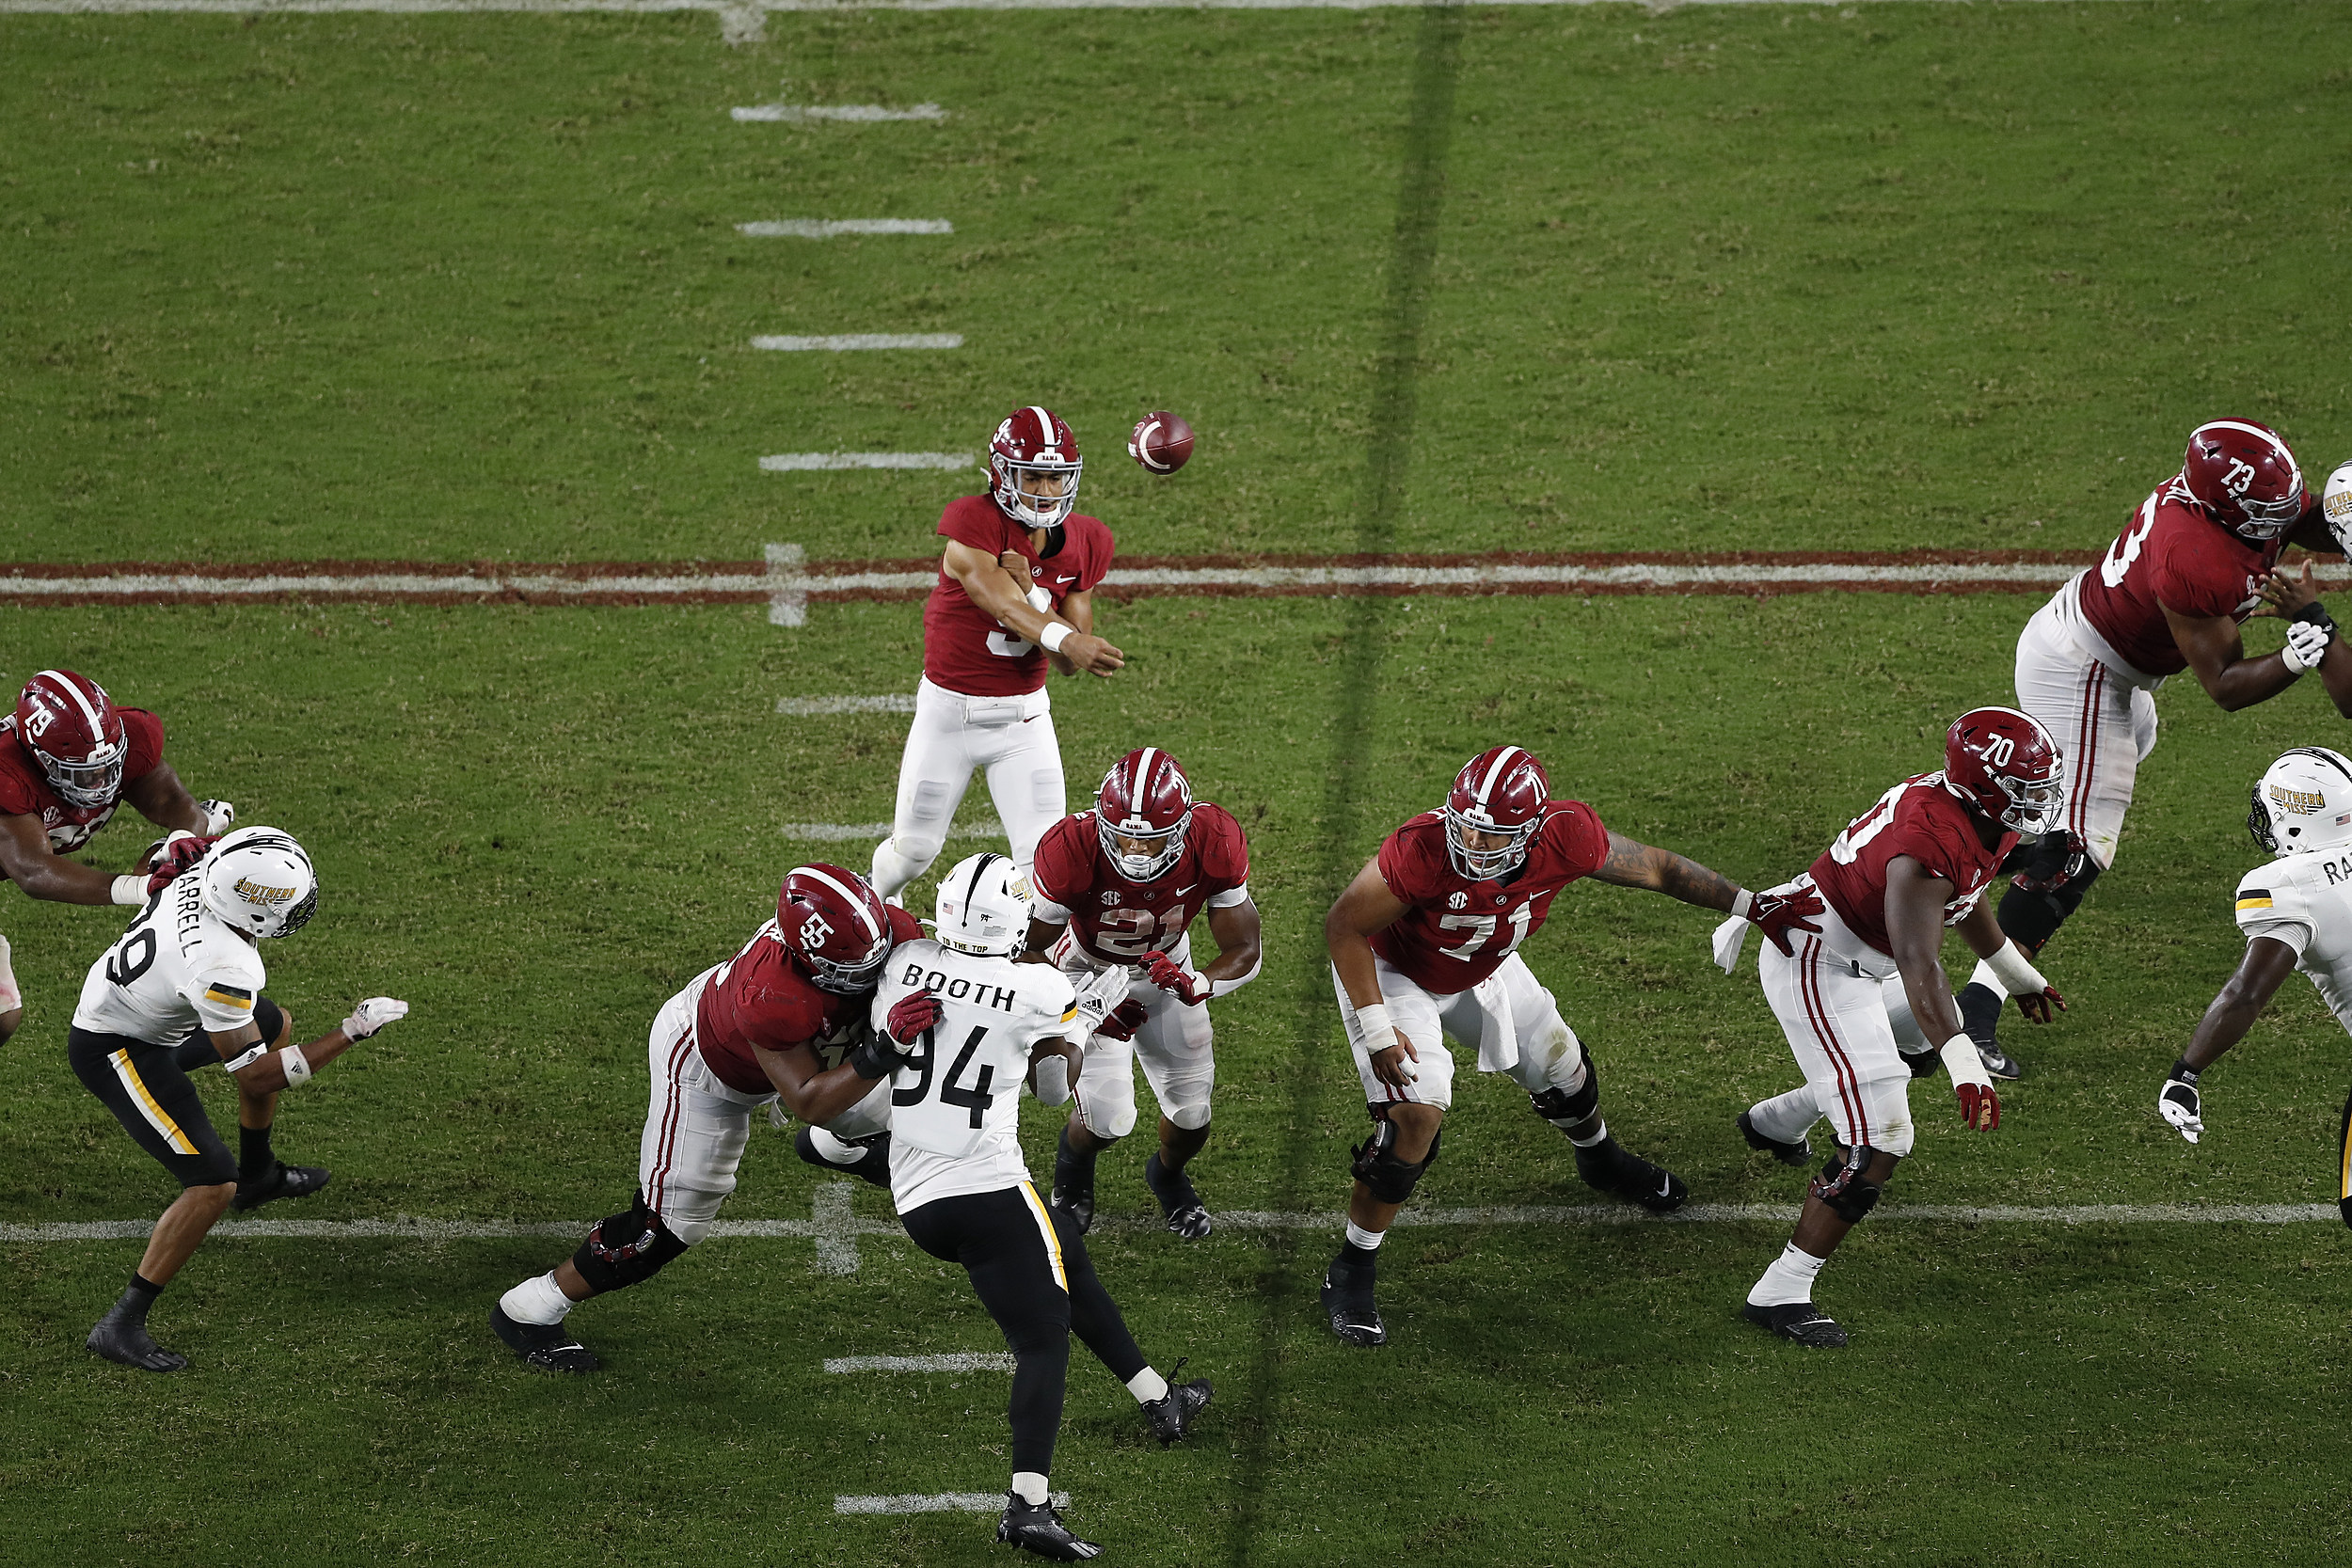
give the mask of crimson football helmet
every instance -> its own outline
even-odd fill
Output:
[[[1042,406],[1033,405],[1017,410],[999,424],[990,444],[991,497],[1007,515],[1031,529],[1059,528],[1073,509],[1084,465],[1071,429],[1059,417]],[[1022,481],[1030,476],[1061,476],[1060,490],[1053,493],[1025,489]]]
[[[1552,794],[1548,774],[1538,760],[1515,745],[1492,748],[1470,760],[1456,776],[1444,809],[1449,854],[1456,872],[1472,880],[1492,879],[1508,874],[1526,861],[1528,845],[1543,818],[1543,808]],[[1509,842],[1502,847],[1473,849],[1466,841],[1470,831],[1489,835],[1508,835]]]
[[[58,797],[72,807],[90,808],[111,805],[119,796],[128,747],[125,724],[101,686],[72,671],[44,670],[24,687],[15,710],[17,733]]]
[[[2305,483],[2298,465],[2283,439],[2268,427],[2251,420],[2221,420],[2201,425],[2190,436],[2179,483],[2208,515],[2245,538],[2261,542],[2276,538],[2299,518],[2305,502]]]
[[[1987,706],[1971,710],[1953,721],[1947,734],[1945,784],[1950,792],[2005,826],[2029,837],[2049,832],[2059,825],[2067,789],[2062,752],[2047,730],[2029,715],[2008,707]]]
[[[778,895],[776,918],[782,943],[816,987],[846,995],[869,990],[876,985],[892,946],[888,908],[864,877],[835,866],[816,863],[794,869],[784,879]]]
[[[1150,881],[1167,872],[1181,858],[1195,800],[1183,768],[1165,752],[1147,747],[1128,753],[1105,774],[1098,792],[1095,815],[1102,849],[1123,877],[1135,882]],[[1140,853],[1127,847],[1139,839],[1150,847]]]

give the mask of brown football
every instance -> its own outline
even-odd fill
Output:
[[[1149,472],[1168,475],[1182,467],[1192,453],[1195,433],[1186,421],[1174,413],[1163,410],[1151,413],[1136,425],[1128,442],[1129,454]]]

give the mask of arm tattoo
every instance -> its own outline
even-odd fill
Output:
[[[1602,881],[1654,890],[1694,906],[1722,911],[1730,911],[1738,892],[1737,886],[1711,870],[1675,852],[1612,834],[1609,857],[1595,874]]]

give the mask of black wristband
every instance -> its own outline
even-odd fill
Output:
[[[2314,625],[2333,635],[2337,630],[2337,625],[2322,605],[2315,602],[2299,610],[2293,618],[2293,622]]]
[[[2185,1056],[2177,1059],[2168,1073],[2169,1080],[2176,1080],[2195,1086],[2198,1082],[2201,1069],[2191,1068],[2186,1062]]]
[[[864,1081],[879,1080],[891,1072],[896,1065],[896,1053],[885,1054],[881,1047],[886,1037],[877,1034],[869,1036],[853,1048],[846,1059],[855,1074]]]

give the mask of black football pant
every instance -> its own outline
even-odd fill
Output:
[[[909,1236],[930,1256],[961,1265],[1016,1359],[1009,1405],[1011,1470],[1049,1475],[1065,1399],[1070,1334],[1072,1330],[1123,1385],[1149,1365],[1092,1268],[1074,1221],[1067,1211],[1051,1212],[1026,1181],[1015,1187],[932,1200],[900,1215]]]
[[[76,1029],[69,1031],[69,1062],[83,1085],[111,1110],[127,1132],[186,1188],[237,1181],[238,1163],[207,1117],[190,1080],[175,1062],[173,1048],[123,1037]]]
[[[207,1033],[200,1027],[184,1038],[173,1051],[173,1060],[183,1072],[193,1072],[223,1062]],[[264,995],[256,999],[253,1021],[259,1028],[263,1042],[275,1042],[284,1024],[282,1012],[273,1000]]]

